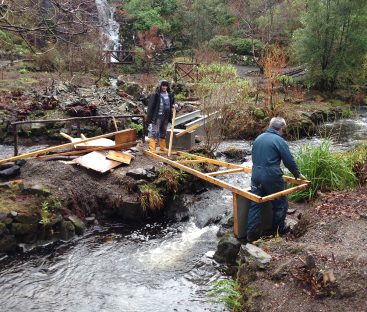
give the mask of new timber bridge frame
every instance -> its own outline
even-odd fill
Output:
[[[247,215],[250,202],[251,201],[264,204],[263,223],[263,228],[268,229],[271,225],[271,221],[272,207],[270,201],[306,188],[310,185],[310,181],[300,180],[287,176],[283,176],[284,181],[297,185],[276,193],[262,197],[256,195],[247,190],[237,187],[215,177],[222,175],[242,172],[247,173],[251,173],[253,169],[240,165],[233,164],[218,160],[208,158],[183,152],[174,152],[171,154],[175,155],[182,156],[183,160],[173,160],[163,156],[156,152],[145,150],[145,154],[167,164],[196,176],[206,181],[231,191],[233,195],[233,201],[234,233],[236,237],[241,238],[246,237],[247,219]],[[198,163],[208,163],[216,165],[220,167],[225,167],[227,170],[216,171],[216,172],[204,173],[187,166],[187,164],[196,164]]]

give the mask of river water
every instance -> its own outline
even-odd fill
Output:
[[[230,214],[232,207],[232,197],[230,191],[214,188],[197,195],[185,195],[184,199],[189,219],[183,222],[165,221],[152,221],[144,225],[136,226],[121,223],[92,227],[84,236],[62,245],[55,245],[20,257],[3,259],[0,263],[0,310],[5,312],[12,311],[78,311],[82,312],[97,311],[122,311],[126,312],[145,311],[157,312],[172,311],[198,312],[203,311],[228,311],[223,305],[211,302],[208,296],[208,291],[213,288],[213,283],[218,280],[227,278],[212,258],[218,241],[216,234],[218,226],[214,223]],[[349,149],[367,137],[367,110],[365,106],[359,110],[356,117],[326,124],[324,133],[334,138],[334,149],[339,150]],[[241,187],[248,187],[250,176],[245,174],[224,175],[225,181]],[[220,147],[221,151],[229,146],[251,149],[250,142],[240,141],[226,141]],[[315,145],[320,143],[321,138],[316,136],[308,140],[302,140],[290,143],[292,149],[307,143]],[[11,151],[3,146],[2,152]]]

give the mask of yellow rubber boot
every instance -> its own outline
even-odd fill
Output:
[[[159,146],[161,151],[163,152],[167,152],[166,144],[166,140],[161,138],[159,140]]]
[[[150,138],[149,141],[149,150],[154,152],[156,148],[156,143],[154,138]]]

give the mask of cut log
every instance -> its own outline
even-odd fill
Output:
[[[122,163],[127,164],[129,165],[132,159],[134,158],[132,154],[122,152],[114,151],[108,151],[107,156],[105,156],[109,159],[117,161]]]

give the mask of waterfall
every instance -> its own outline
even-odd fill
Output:
[[[120,50],[119,33],[119,29],[120,25],[114,20],[114,16],[115,8],[109,4],[107,0],[95,0],[96,6],[97,7],[99,23],[102,25],[102,32],[103,40],[105,43],[105,50]]]

